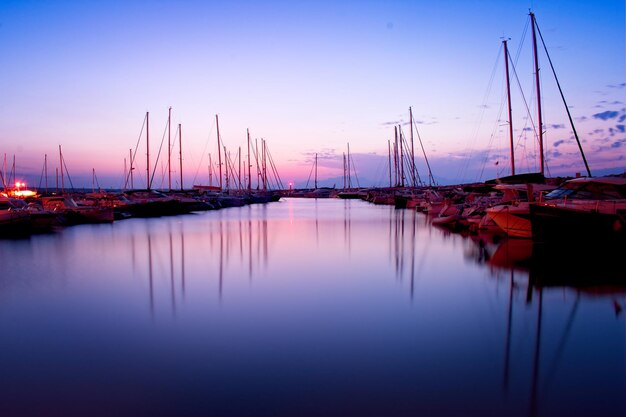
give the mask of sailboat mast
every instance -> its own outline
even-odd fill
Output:
[[[59,149],[60,167],[61,185],[61,191],[63,194],[64,190],[64,183],[63,164],[63,159],[62,154],[61,145],[59,145]]]
[[[262,169],[263,189],[264,193],[267,189],[267,182],[266,151],[266,144],[264,139],[262,139]]]
[[[316,152],[315,157],[315,167],[314,186],[316,190],[318,188],[317,179],[317,167],[318,159],[318,155]]]
[[[399,185],[399,171],[398,150],[398,130],[397,126],[394,126],[394,182],[396,187],[400,186]]]
[[[208,170],[209,178],[209,186],[212,186],[212,168],[213,170],[212,163],[211,155],[210,152],[208,156],[209,158]]]
[[[146,166],[147,177],[146,182],[147,180],[147,190],[149,191],[151,187],[150,180],[150,171],[149,144],[149,112],[146,112],[146,141],[147,155],[146,153],[147,159],[147,168]]]
[[[391,158],[391,149],[390,140],[388,140],[388,154],[389,172],[389,186],[391,189],[392,185],[392,177]]]
[[[350,170],[350,143],[348,143],[348,158],[347,156],[348,162],[348,189],[351,189],[352,187],[352,180],[350,176],[351,175]]]
[[[225,146],[223,147],[224,157],[225,178],[225,186],[226,190],[230,191],[230,184],[228,156],[227,150]],[[220,166],[220,178],[221,176],[221,164]],[[221,187],[221,177],[220,179],[220,189]]]
[[[539,72],[538,57],[537,50],[536,27],[535,17],[534,13],[530,12],[532,31],[533,47],[535,78],[537,98],[538,124],[539,145],[540,161],[540,171],[543,176],[544,172],[544,162],[543,139],[543,129],[541,105],[540,85]]]
[[[239,164],[239,171],[237,175],[238,175],[239,187],[238,185],[239,190],[243,190],[243,188],[241,185],[241,145],[237,151],[237,161]],[[245,176],[245,171],[244,174]]]
[[[45,154],[44,157],[44,163],[45,181],[45,187],[46,195],[48,192],[48,177],[47,158],[47,154]]]
[[[539,28],[535,20],[535,25],[538,33],[543,45],[546,55],[554,76],[560,94],[567,114],[570,122],[571,127],[584,163],[588,176],[593,177],[591,172],[580,141],[575,127],[572,118],[569,108],[567,104],[559,81],[551,59],[544,41]]]
[[[261,181],[261,169],[259,159],[259,154],[258,139],[259,138],[255,139],[255,157],[256,167],[257,185],[256,189],[259,190],[260,185]]]
[[[248,153],[247,157],[248,173],[248,192],[251,193],[251,169],[250,148],[250,138],[249,129],[247,129],[247,139]]]
[[[169,107],[168,112],[168,188],[170,192],[172,190],[171,179],[171,107]]]
[[[503,42],[505,64],[506,84],[507,94],[508,110],[509,126],[510,148],[511,175],[515,175],[514,145],[512,115],[510,84],[509,69],[508,54],[507,39],[504,39]]]
[[[405,185],[405,179],[404,158],[404,148],[403,141],[404,143],[403,135],[400,124],[398,127],[399,134],[400,150],[400,165],[401,181],[401,185],[404,189]]]
[[[346,170],[347,166],[346,159],[346,155],[347,154],[343,153],[343,188],[344,192],[346,190],[347,180],[347,172]]]
[[[410,122],[410,126],[411,156],[411,176],[413,183],[413,187],[417,186],[416,175],[416,169],[414,151],[414,143],[413,122],[412,109],[410,106],[409,109]]]
[[[219,125],[218,116],[216,113],[216,123],[217,135],[218,155],[219,175],[219,181],[218,183],[221,190],[222,188],[222,174],[221,153],[221,145],[220,140]]]
[[[129,169],[130,181],[130,189],[134,189],[133,172],[134,169],[133,164],[133,160],[132,149],[129,149],[129,155],[130,165]]]
[[[179,136],[179,153],[180,173],[180,177],[181,191],[183,191],[183,179],[182,150],[182,128],[181,124],[178,124]],[[171,185],[170,188],[171,190]]]

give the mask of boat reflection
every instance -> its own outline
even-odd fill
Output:
[[[625,252],[623,247],[609,246],[596,243],[591,243],[586,247],[570,245],[534,242],[529,239],[512,239],[506,238],[497,243],[494,250],[491,254],[488,262],[491,267],[517,270],[528,272],[530,284],[536,287],[553,286],[567,286],[581,289],[594,290],[608,289],[621,291],[626,290],[626,271],[623,267],[623,258]]]
[[[624,248],[601,245],[586,247],[548,244],[534,242],[530,239],[520,239],[508,238],[497,235],[483,235],[467,240],[472,243],[469,252],[474,261],[490,268],[493,276],[508,283],[502,390],[509,395],[514,381],[520,377],[519,360],[511,350],[523,343],[532,343],[532,357],[527,358],[530,367],[527,374],[529,384],[527,416],[537,416],[542,414],[541,399],[548,395],[545,388],[550,386],[560,368],[567,368],[563,363],[568,353],[568,340],[575,338],[575,321],[583,299],[589,299],[614,311],[615,317],[620,315],[626,302],[626,271],[623,267]],[[560,301],[544,305],[546,295],[550,297],[558,294]],[[528,323],[534,323],[533,335],[529,333]],[[544,322],[547,318],[551,320],[547,326]]]

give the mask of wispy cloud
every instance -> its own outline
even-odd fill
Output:
[[[381,125],[384,126],[394,126],[405,123],[403,120],[395,120],[397,121],[392,121],[382,122]]]
[[[607,109],[607,111],[599,113],[594,114],[593,117],[594,118],[603,120],[607,120],[618,117],[619,113],[620,112],[614,111],[608,111]]]
[[[621,148],[626,146],[626,139],[622,139],[617,141],[612,144],[611,143],[611,148],[616,149]]]

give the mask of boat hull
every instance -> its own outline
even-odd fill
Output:
[[[626,212],[604,213],[592,210],[584,210],[568,207],[549,205],[532,205],[530,209],[530,220],[532,227],[532,235],[534,240],[540,242],[561,242],[571,244],[590,244],[594,245],[608,243],[618,243],[626,246]]]

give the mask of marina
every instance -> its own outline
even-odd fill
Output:
[[[137,217],[109,223],[74,225],[56,233],[0,240],[0,317],[3,415],[12,416],[44,415],[137,416],[146,415],[389,416],[420,415],[439,416],[553,416],[622,415],[626,410],[626,325],[623,310],[626,303],[626,277],[617,254],[592,252],[587,248],[573,256],[533,244],[532,240],[456,233],[432,224],[427,213],[355,199],[284,197],[274,202],[152,218]]]
[[[626,142],[624,95],[624,1],[583,2],[514,0],[495,2],[144,2],[67,2],[14,2],[0,7],[4,69],[0,138],[0,405],[1,417],[411,417],[551,417],[626,416]]]

